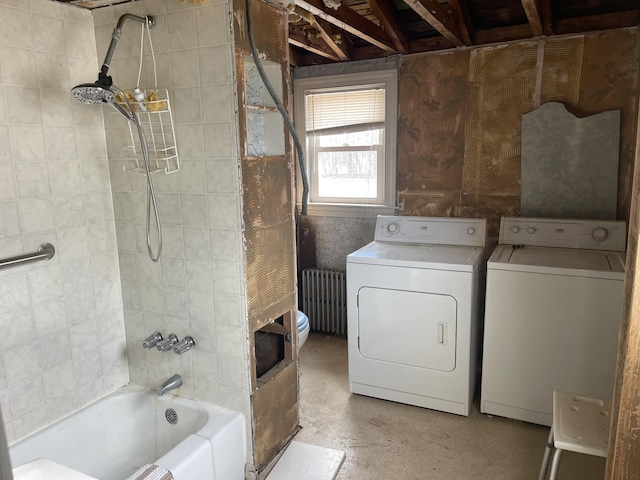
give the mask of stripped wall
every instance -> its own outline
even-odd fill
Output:
[[[618,218],[627,220],[630,204],[631,168],[635,143],[636,105],[638,78],[638,28],[631,28],[570,37],[537,40],[435,54],[404,57],[400,71],[398,170],[399,203],[404,206],[402,215],[467,216],[487,217],[490,222],[490,235],[497,234],[500,215],[518,215],[520,201],[520,136],[522,115],[549,101],[563,102],[575,115],[584,116],[608,110],[621,110],[621,128],[618,197]]]

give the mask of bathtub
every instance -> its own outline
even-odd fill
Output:
[[[142,387],[130,385],[98,401],[31,436],[12,445],[10,451],[13,468],[39,458],[45,458],[101,480],[123,480],[147,463],[157,464],[171,471],[176,480],[243,480],[245,467],[245,429],[243,416],[239,413],[212,405],[168,395],[160,397],[153,391]],[[177,422],[172,424],[164,416],[172,420],[177,416]]]

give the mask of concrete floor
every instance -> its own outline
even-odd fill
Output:
[[[303,428],[295,439],[299,441],[345,451],[346,459],[336,480],[451,480],[480,479],[503,480],[530,480],[537,479],[549,428],[523,422],[480,414],[477,401],[469,418],[353,394],[349,393],[348,376],[347,339],[330,337],[320,334],[312,334],[300,352],[300,423]],[[565,452],[562,459],[559,480],[601,480],[604,476],[605,459]]]

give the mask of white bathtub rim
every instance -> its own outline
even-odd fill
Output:
[[[183,458],[191,458],[188,452],[198,449],[207,455],[197,463],[204,468],[212,468],[216,479],[221,478],[215,472],[228,467],[225,456],[222,452],[214,450],[221,445],[225,445],[230,441],[239,447],[229,460],[241,465],[243,472],[246,461],[246,440],[244,415],[239,412],[220,406],[192,399],[183,398],[178,395],[169,394],[159,397],[153,389],[135,384],[129,384],[102,397],[39,431],[12,444],[13,446],[43,434],[43,432],[99,403],[111,400],[116,402],[130,395],[156,398],[161,410],[164,402],[168,406],[181,407],[200,410],[207,416],[206,423],[200,427],[197,431],[190,434],[166,453],[153,462],[177,473],[176,480],[198,478],[193,476],[193,466],[179,464]],[[27,462],[18,460],[14,468]]]

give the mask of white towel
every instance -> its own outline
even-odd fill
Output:
[[[147,464],[139,469],[131,476],[126,480],[173,480],[174,478],[170,471],[160,466],[152,464]]]

